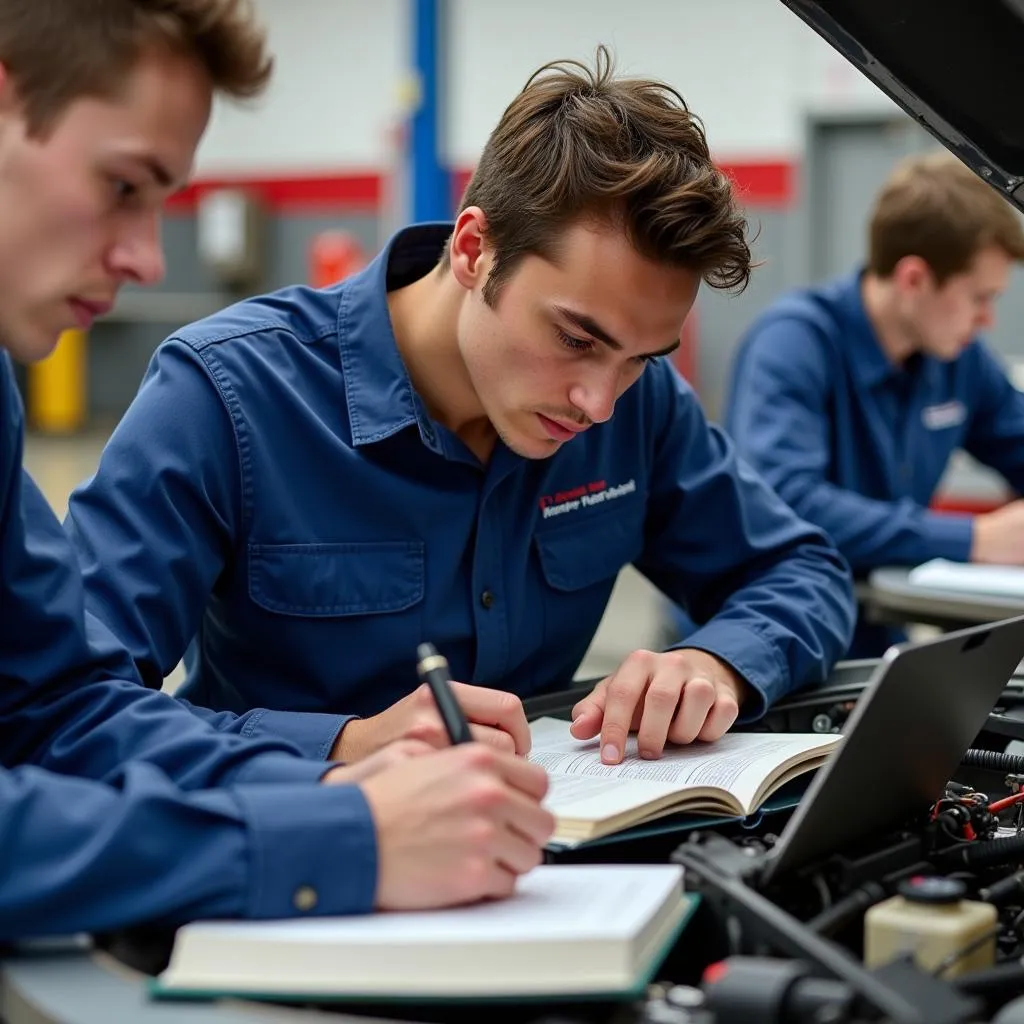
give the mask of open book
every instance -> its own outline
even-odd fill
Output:
[[[686,921],[696,900],[682,892],[682,869],[673,865],[544,866],[521,878],[511,898],[447,910],[375,914],[345,918],[273,922],[211,922],[188,925],[178,930],[169,967],[152,985],[159,997],[204,998],[231,994],[279,999],[346,999],[354,1001],[594,995],[609,998],[638,997]]]
[[[529,759],[546,767],[551,787],[544,803],[558,819],[552,845],[571,846],[641,824],[668,814],[706,812],[730,816],[746,816],[757,810],[769,796],[795,777],[820,766],[841,741],[840,735],[733,732],[712,743],[667,748],[661,760],[645,760],[638,757],[635,737],[630,738],[622,764],[602,765],[597,740],[582,742],[570,736],[569,722],[544,717],[531,724],[532,748]]]

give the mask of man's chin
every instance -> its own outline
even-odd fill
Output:
[[[551,456],[561,448],[563,442],[548,438],[536,438],[510,433],[498,433],[502,441],[507,448],[519,457],[532,460],[542,460]]]
[[[550,457],[562,447],[563,442],[546,439],[527,445],[523,444],[507,445],[514,453],[522,458],[539,461]]]
[[[41,362],[54,352],[60,340],[61,334],[38,331],[20,331],[16,329],[9,329],[6,325],[0,324],[0,348],[6,349],[16,362],[26,364]]]
[[[928,354],[940,362],[949,363],[953,362],[961,356],[971,342],[970,338],[965,341],[958,341],[948,345],[933,348]]]

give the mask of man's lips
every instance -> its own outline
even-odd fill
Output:
[[[548,417],[538,412],[537,416],[549,437],[558,441],[567,441],[588,428],[575,423],[568,423]]]
[[[113,306],[113,302],[108,300],[90,300],[75,296],[69,299],[69,304],[81,326],[87,327],[97,318],[109,312]]]

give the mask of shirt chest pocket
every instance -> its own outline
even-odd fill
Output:
[[[269,545],[251,544],[249,550],[249,596],[254,603],[267,611],[306,618],[355,616],[401,612],[423,602],[425,553],[423,541],[402,541]]]
[[[542,573],[549,587],[558,592],[577,592],[601,583],[607,583],[609,589],[621,569],[636,559],[643,550],[643,532],[642,509],[629,507],[604,510],[599,514],[579,520],[544,527],[535,534],[535,542]]]

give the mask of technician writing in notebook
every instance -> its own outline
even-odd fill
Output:
[[[577,736],[600,736],[605,760],[620,761],[631,728],[644,755],[658,757],[667,741],[714,739],[794,688],[824,680],[849,641],[853,619],[852,582],[845,562],[821,530],[798,518],[738,457],[669,361],[700,287],[740,288],[752,271],[745,222],[729,180],[713,163],[700,122],[668,85],[616,76],[603,49],[592,67],[570,62],[542,68],[512,101],[487,142],[454,223],[414,225],[397,233],[365,271],[332,288],[291,287],[176,331],[158,350],[139,392],[102,456],[97,475],[72,496],[67,526],[86,574],[89,605],[128,646],[146,682],[157,687],[190,646],[184,697],[219,728],[287,735],[313,756],[355,759],[402,735],[445,743],[441,722],[408,654],[428,634],[450,660],[455,691],[477,737],[524,753],[530,740],[519,699],[569,684],[595,634],[620,569],[632,563],[699,623],[699,629],[673,651],[635,651],[578,708]]]
[[[110,929],[141,921],[179,922],[200,917],[272,918],[439,906],[509,893],[517,876],[536,865],[554,822],[540,804],[547,782],[539,767],[474,743],[439,752],[408,743],[348,769],[306,759],[285,736],[250,739],[218,733],[168,696],[140,686],[130,656],[99,621],[86,613],[77,559],[49,506],[21,465],[24,417],[9,355],[30,363],[52,352],[61,330],[83,324],[113,301],[123,283],[153,284],[164,271],[157,222],[166,197],[188,175],[215,91],[241,97],[260,91],[270,70],[262,33],[248,5],[230,0],[164,0],[159,5],[139,0],[36,0],[0,4],[0,829],[4,847],[0,883],[0,941],[33,935]]]

